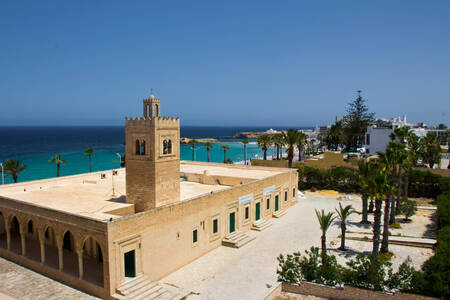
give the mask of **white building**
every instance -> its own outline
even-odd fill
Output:
[[[372,155],[376,154],[378,152],[385,152],[386,146],[391,140],[390,136],[393,132],[393,129],[385,128],[381,128],[373,126],[369,126],[366,133],[365,137],[366,153]]]

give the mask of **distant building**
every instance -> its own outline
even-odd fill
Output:
[[[372,155],[376,154],[378,152],[385,152],[386,146],[391,140],[389,136],[393,133],[393,129],[385,128],[381,128],[373,126],[369,126],[366,133],[365,137],[366,153]]]

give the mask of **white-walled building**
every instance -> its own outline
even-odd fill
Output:
[[[369,126],[366,133],[365,140],[366,149],[366,153],[372,155],[376,154],[378,152],[385,152],[386,146],[391,140],[389,136],[393,133],[393,129],[385,128],[381,128],[373,126]]]

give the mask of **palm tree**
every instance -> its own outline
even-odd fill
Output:
[[[60,168],[61,164],[66,164],[66,161],[61,159],[60,155],[58,154],[56,155],[49,160],[49,162],[54,163],[57,165],[57,177],[61,176],[60,175]]]
[[[190,139],[192,140],[189,140],[188,144],[192,146],[192,161],[195,161],[195,147],[198,143],[198,141],[194,139]]]
[[[360,160],[358,163],[358,183],[361,190],[362,208],[362,219],[360,223],[363,224],[370,224],[370,221],[368,221],[368,201],[370,193],[369,188],[371,172],[370,163],[364,160]]]
[[[227,162],[226,155],[226,151],[230,149],[228,145],[223,145],[219,148],[224,151],[224,161],[222,162],[226,163]]]
[[[322,231],[321,242],[321,246],[322,252],[326,253],[326,233],[329,228],[332,224],[335,218],[333,215],[333,211],[328,213],[326,215],[323,209],[320,213],[317,209],[315,211]]]
[[[93,152],[94,152],[92,148],[93,147],[89,147],[86,151],[85,149],[84,156],[88,156],[89,158],[89,171],[92,172],[92,160],[91,160]]]
[[[206,148],[207,154],[207,161],[210,162],[210,149],[213,148],[213,144],[209,142],[205,142],[207,143],[204,143],[204,147]]]
[[[297,143],[298,137],[298,131],[294,129],[289,129],[285,132],[283,132],[283,139],[285,143],[287,146],[287,151],[286,149],[288,161],[288,167],[290,168],[292,167],[292,163],[294,156],[294,148]]]
[[[272,140],[270,136],[266,134],[264,134],[257,139],[257,143],[260,148],[261,146],[262,151],[264,152],[263,159],[266,160],[267,160],[267,154],[268,146],[269,148],[272,144]]]
[[[386,169],[379,165],[377,165],[377,168],[373,177],[370,183],[372,187],[371,191],[371,195],[375,200],[375,207],[373,229],[373,244],[372,255],[378,255],[379,251],[380,241],[381,215],[382,215],[381,209],[382,207],[382,203],[385,198],[385,192],[387,181],[388,181]]]
[[[346,250],[345,245],[346,222],[348,218],[351,214],[357,212],[353,209],[352,205],[348,205],[344,207],[343,208],[341,202],[339,202],[339,209],[335,209],[338,216],[341,222],[341,246],[338,248],[343,251],[345,251]]]
[[[247,139],[243,139],[241,142],[244,146],[244,163],[246,166],[247,162],[247,144],[249,143]]]
[[[6,160],[4,164],[3,163],[4,171],[5,173],[11,176],[15,183],[17,183],[18,179],[18,174],[23,171],[27,168],[27,165],[22,165],[22,162],[19,160]]]
[[[430,168],[433,168],[436,163],[439,167],[439,165],[441,157],[441,151],[440,142],[436,134],[432,133],[433,132],[428,132],[426,136],[422,138],[421,137],[420,143],[421,141],[420,151],[422,159],[425,163],[428,163]]]
[[[296,143],[298,151],[299,151],[298,156],[300,161],[303,159],[304,155],[305,146],[307,142],[307,136],[306,134],[302,132],[298,132],[297,143]]]

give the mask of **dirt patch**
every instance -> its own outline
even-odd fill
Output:
[[[331,197],[338,197],[342,195],[338,192],[333,190],[316,190],[318,191],[310,192],[312,191],[308,191],[305,193],[312,195],[317,195]]]

